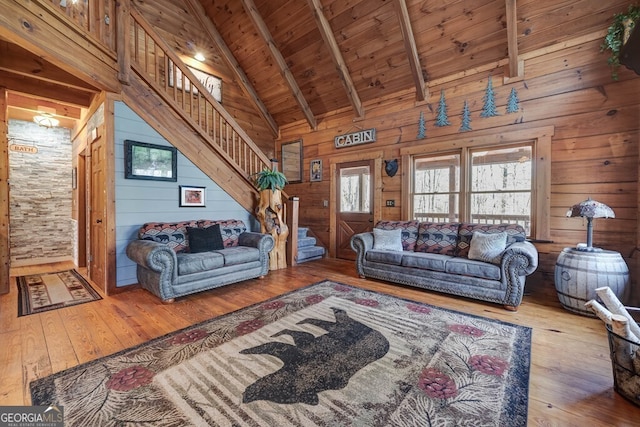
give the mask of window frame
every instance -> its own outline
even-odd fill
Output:
[[[457,152],[461,152],[460,177],[460,218],[467,218],[469,209],[468,204],[469,197],[468,190],[470,175],[468,171],[470,167],[470,151],[483,147],[499,148],[530,143],[532,147],[532,159],[533,163],[532,174],[532,198],[531,239],[535,241],[550,241],[551,146],[551,140],[554,133],[554,126],[548,126],[508,132],[496,133],[496,129],[474,132],[473,136],[467,135],[460,140],[450,135],[431,139],[429,142],[419,141],[415,144],[400,150],[403,163],[409,170],[403,175],[402,210],[402,217],[407,220],[411,219],[413,211],[413,162],[416,157],[431,155],[444,155]]]

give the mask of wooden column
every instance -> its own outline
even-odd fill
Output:
[[[287,244],[287,258],[289,266],[293,266],[297,265],[298,239],[299,217],[299,197],[293,195],[289,200],[287,212],[287,223],[289,226],[289,238]]]
[[[8,111],[7,92],[6,88],[0,87],[0,142],[1,148],[0,153],[0,294],[4,294],[9,292],[10,255],[9,244],[9,168],[8,145]]]

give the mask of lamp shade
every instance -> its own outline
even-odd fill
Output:
[[[567,217],[575,217],[598,218],[615,218],[615,215],[612,209],[608,206],[600,202],[588,198],[588,199],[572,206],[567,213]]]
[[[587,242],[586,246],[575,248],[586,251],[593,251],[600,250],[602,249],[593,248],[592,243],[593,229],[592,222],[593,218],[615,218],[615,215],[612,209],[608,206],[600,202],[588,198],[588,199],[572,206],[567,212],[566,217],[582,217],[587,218]]]

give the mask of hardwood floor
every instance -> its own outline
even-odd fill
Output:
[[[531,327],[533,331],[532,359],[529,389],[529,426],[637,426],[640,422],[640,409],[613,391],[612,371],[605,328],[599,320],[572,314],[560,307],[552,282],[527,282],[527,293],[518,312],[509,312],[498,306],[402,286],[357,278],[352,262],[326,259],[282,270],[273,271],[263,280],[251,280],[182,298],[171,304],[163,304],[146,290],[138,289],[108,297],[99,301],[18,318],[15,277],[11,278],[10,293],[0,296],[0,405],[30,405],[29,381],[107,355],[192,324],[250,305],[327,278],[352,285],[460,311]],[[38,272],[39,267],[12,269],[12,276]],[[62,270],[72,265],[55,264]]]

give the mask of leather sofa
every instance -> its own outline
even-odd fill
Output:
[[[356,270],[360,277],[377,279],[475,299],[504,305],[507,310],[516,311],[522,301],[526,277],[536,270],[538,263],[538,253],[534,245],[527,241],[524,229],[516,224],[431,223],[414,221],[379,221],[373,231],[354,235],[351,239],[351,247],[356,253]],[[475,240],[479,243],[487,238],[499,238],[504,240],[504,247],[497,250],[490,259],[469,255],[483,252],[482,248],[472,240],[477,233],[483,234]],[[381,230],[398,230],[400,242],[393,247],[376,247],[374,234],[383,235]],[[472,248],[472,243],[480,249]]]

